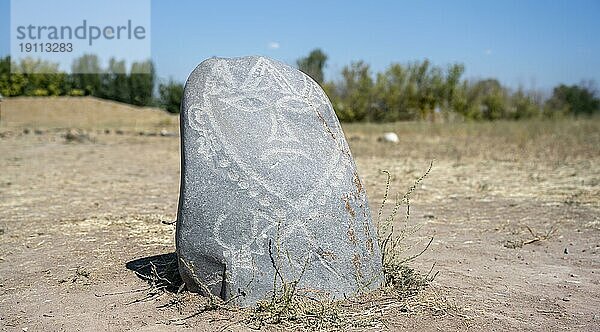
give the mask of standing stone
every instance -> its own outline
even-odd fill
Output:
[[[211,58],[201,63],[191,74],[186,84],[181,112],[182,170],[176,241],[181,276],[191,291],[208,291],[224,299],[236,297],[235,302],[243,306],[250,306],[272,294],[275,272],[273,260],[284,279],[289,282],[299,280],[298,288],[337,299],[379,287],[383,280],[380,253],[364,187],[357,174],[354,162],[340,125],[328,99],[319,85],[297,69],[265,57]]]

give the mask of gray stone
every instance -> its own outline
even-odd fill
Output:
[[[317,83],[296,69],[265,57],[244,57],[231,59],[211,58],[201,63],[191,74],[186,84],[181,112],[182,172],[176,239],[180,273],[188,288],[193,291],[210,292],[224,299],[234,298],[237,304],[247,307],[272,294],[275,272],[273,260],[286,281],[298,281],[301,291],[337,299],[351,296],[380,286],[382,281],[381,257],[365,192],[339,122],[327,97]]]

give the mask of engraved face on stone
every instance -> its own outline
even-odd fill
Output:
[[[381,285],[381,257],[377,247],[365,190],[360,182],[353,160],[332,106],[322,89],[306,75],[296,69],[271,59],[253,56],[233,59],[213,58],[203,61],[191,74],[186,84],[181,112],[182,146],[182,173],[176,240],[182,278],[191,289],[210,292],[225,299],[242,296],[236,301],[245,306],[265,298],[272,290],[273,264],[271,250],[282,253],[279,270],[286,280],[302,280],[299,287],[339,299]]]
[[[234,63],[219,59],[205,79],[201,103],[194,114],[196,121],[203,121],[197,117],[206,116],[209,124],[216,136],[218,148],[223,148],[228,156],[247,173],[279,196],[303,201],[313,188],[306,183],[317,185],[332,177],[342,161],[342,152],[332,154],[331,151],[339,151],[334,146],[339,143],[336,138],[322,135],[326,125],[323,115],[332,112],[330,103],[318,85],[304,74],[296,70],[262,58],[258,58],[249,71],[238,73]],[[342,135],[335,123],[331,127],[332,136]],[[314,125],[306,126],[307,119]],[[302,176],[290,176],[290,174],[302,174]]]

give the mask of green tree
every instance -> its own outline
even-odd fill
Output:
[[[324,75],[323,70],[326,66],[327,56],[321,49],[316,49],[311,51],[307,57],[304,57],[297,60],[297,65],[300,70],[310,76],[314,80],[321,85],[323,85],[324,79]]]
[[[582,84],[569,86],[562,84],[554,88],[552,96],[546,103],[546,107],[553,112],[560,112],[573,115],[591,115],[600,111],[600,100],[596,95],[596,91],[593,86],[593,83],[589,83],[587,87]]]
[[[362,121],[368,119],[374,107],[373,92],[373,88],[374,84],[371,75],[369,65],[361,61],[351,63],[349,66],[344,67],[342,71],[342,80],[338,86],[337,91],[339,98],[336,104],[336,112],[341,121]]]
[[[493,120],[504,118],[506,118],[508,113],[507,96],[507,90],[502,86],[498,80],[494,79],[486,79],[477,81],[473,84],[466,86],[466,102],[467,104],[463,114],[468,118],[474,119]]]
[[[103,76],[103,96],[101,97],[122,102],[129,102],[130,90],[129,83],[125,61],[123,60],[119,61],[113,58],[109,60],[108,68],[106,72]]]
[[[155,72],[153,63],[149,60],[142,62],[133,62],[131,68],[129,78],[129,84],[130,90],[129,103],[136,105],[143,106],[151,105],[153,101],[153,91],[155,84]]]
[[[10,76],[9,80],[13,90],[17,95],[38,96],[55,96],[64,94],[64,88],[67,75],[59,70],[59,64],[32,58],[26,58],[21,60],[18,64],[14,63],[12,65],[13,72]]]
[[[85,54],[80,57],[75,59],[72,64],[71,69],[73,74],[71,74],[72,87],[75,89],[79,89],[83,91],[85,95],[102,96],[104,94],[101,75],[98,75],[104,71],[101,68],[98,56],[93,54]]]
[[[409,101],[409,107],[417,112],[419,119],[425,119],[428,117],[434,117],[434,110],[441,105],[441,100],[443,96],[443,77],[441,69],[432,65],[427,59],[422,62],[415,62],[408,65],[409,79],[408,93]]]
[[[165,84],[159,84],[159,102],[161,107],[165,108],[168,112],[173,113],[179,113],[180,109],[181,101],[183,97],[184,88],[183,84],[179,83],[169,80],[169,82]]]
[[[372,113],[371,119],[375,121],[389,121],[408,120],[414,118],[415,114],[412,111],[409,101],[411,97],[411,91],[409,79],[409,74],[406,68],[399,64],[392,64],[385,72],[377,74],[377,77],[373,93],[376,106]]]
[[[464,65],[460,64],[452,64],[447,68],[446,72],[445,79],[442,89],[442,98],[440,106],[445,117],[448,117],[453,110],[453,106],[459,92],[461,82],[461,78],[465,71]]]
[[[520,88],[510,96],[510,100],[511,108],[509,117],[516,120],[530,118],[537,116],[541,114],[541,106],[539,101],[540,97],[533,92],[527,92]]]
[[[0,93],[4,96],[11,96],[15,95],[13,89],[11,79],[11,71],[10,73],[11,59],[9,55],[5,57],[0,59]]]
[[[471,93],[469,81],[465,80],[455,87],[454,94],[451,105],[450,105],[452,112],[461,116],[466,119],[471,119],[475,116],[476,112],[476,108],[473,103],[473,98]]]

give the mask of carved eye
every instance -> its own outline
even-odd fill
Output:
[[[266,103],[263,97],[257,96],[241,96],[237,97],[233,97],[225,98],[222,100],[229,106],[242,111],[253,113],[259,111],[265,107]]]
[[[259,108],[264,105],[264,101],[256,97],[248,97],[237,101],[238,104],[240,108],[249,109],[254,109]]]
[[[292,97],[284,97],[277,102],[277,106],[283,109],[288,112],[299,113],[307,113],[311,112],[311,106],[304,100]]]

